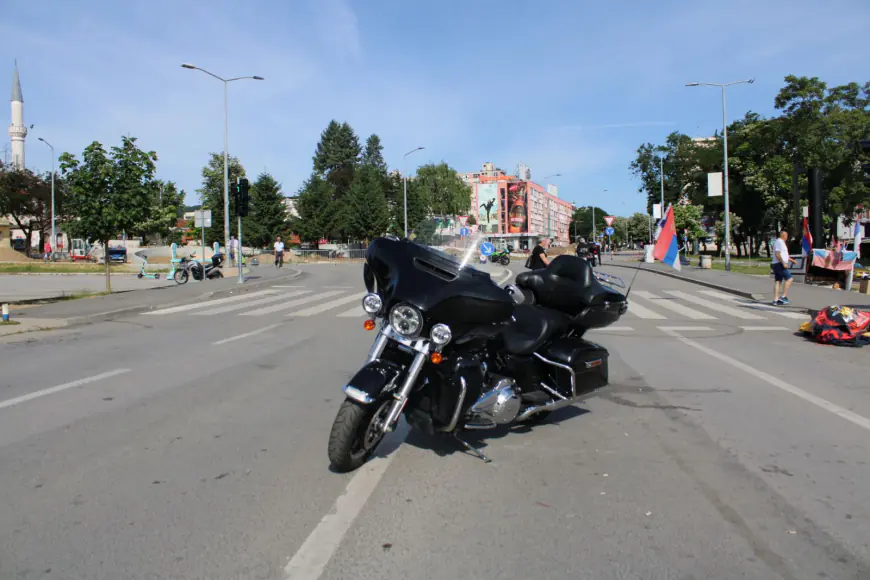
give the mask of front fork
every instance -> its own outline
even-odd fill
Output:
[[[392,395],[394,400],[386,419],[380,427],[384,433],[393,431],[396,423],[404,407],[429,354],[429,345],[427,341],[425,344],[413,343],[406,344],[415,350],[415,356],[407,371],[405,380],[400,389]],[[371,348],[367,362],[372,362],[379,359],[386,346],[392,331],[389,325],[385,324]]]

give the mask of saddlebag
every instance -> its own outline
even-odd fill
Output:
[[[549,385],[558,389],[560,393],[567,397],[572,396],[570,372],[565,367],[570,367],[573,371],[575,379],[576,396],[588,394],[608,384],[608,360],[609,354],[606,348],[600,345],[578,338],[561,338],[554,341],[539,354],[549,362],[550,375],[556,379],[556,385]]]

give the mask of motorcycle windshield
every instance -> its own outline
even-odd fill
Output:
[[[427,326],[436,323],[465,326],[500,322],[509,318],[513,308],[513,301],[508,293],[494,282],[481,256],[493,249],[485,244],[483,235],[467,226],[446,218],[426,220],[411,231],[407,239],[387,237],[375,239],[368,248],[364,276],[367,289],[371,292],[377,291],[383,299],[386,313],[396,304],[407,303],[419,309],[427,319]]]

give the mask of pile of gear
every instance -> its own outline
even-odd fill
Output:
[[[800,331],[806,337],[819,343],[843,346],[862,346],[870,343],[870,312],[834,305],[818,312],[811,321],[801,325]]]

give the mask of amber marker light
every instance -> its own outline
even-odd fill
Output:
[[[430,361],[434,364],[438,364],[442,362],[443,358],[441,354],[437,352],[435,352],[430,355]]]
[[[364,322],[364,329],[368,331],[374,330],[376,325],[374,320],[369,319]]]

